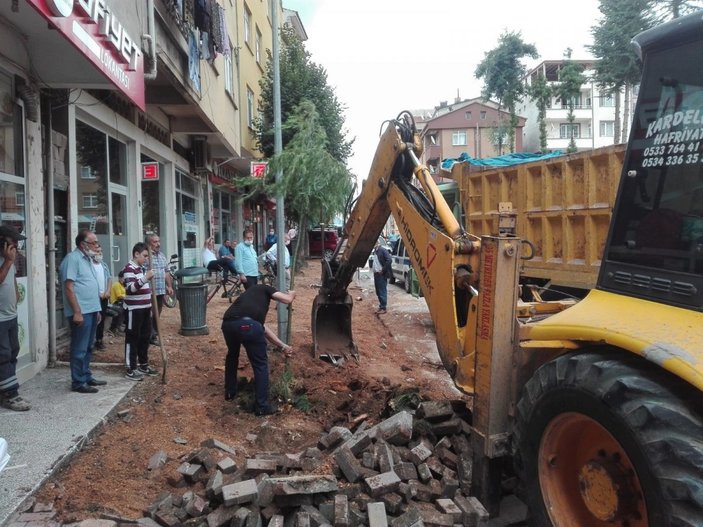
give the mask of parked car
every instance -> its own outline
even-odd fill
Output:
[[[336,229],[326,229],[324,232],[324,245],[323,247],[322,237],[320,229],[313,229],[308,230],[309,250],[310,255],[314,257],[322,255],[327,260],[331,259],[339,241],[339,236]]]
[[[411,271],[412,268],[409,257],[407,254],[405,246],[402,240],[397,240],[393,247],[392,255],[392,265],[391,263],[395,283],[404,288],[406,292],[410,293],[411,291],[412,280]]]

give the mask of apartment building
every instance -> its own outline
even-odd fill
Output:
[[[184,266],[200,264],[200,250],[207,236],[238,238],[243,228],[263,220],[254,213],[262,203],[243,200],[234,183],[234,176],[249,173],[249,159],[257,158],[247,120],[257,108],[248,104],[256,100],[266,49],[271,49],[273,33],[268,5],[274,5],[282,14],[281,0],[107,0],[101,1],[21,0],[0,3],[0,220],[27,235],[18,255],[18,283],[23,293],[18,309],[21,346],[17,375],[23,383],[55,358],[57,337],[67,330],[56,272],[63,257],[75,247],[73,241],[80,228],[87,227],[95,231],[114,275],[129,261],[132,245],[149,233],[159,233],[165,254],[178,253]]]
[[[567,119],[568,109],[565,101],[554,95],[546,111],[547,139],[548,150],[566,150],[573,136],[578,151],[614,144],[615,106],[615,95],[605,90],[600,90],[592,80],[594,62],[586,60],[573,60],[583,67],[583,73],[588,81],[582,85],[579,95],[575,100],[574,123],[569,123]],[[526,97],[518,107],[518,112],[527,118],[523,133],[523,143],[524,151],[532,152],[540,149],[538,110],[535,102]],[[540,74],[544,76],[550,86],[556,86],[559,81],[559,73],[564,64],[564,60],[552,60],[543,62],[528,72],[525,81],[530,86]],[[634,96],[630,103],[634,109]],[[623,105],[624,97],[620,96]]]
[[[433,175],[440,177],[441,160],[455,158],[465,153],[474,158],[485,158],[510,153],[506,135],[501,136],[501,124],[509,122],[510,114],[500,109],[497,103],[479,98],[464,100],[455,100],[453,104],[442,103],[433,110],[429,118],[418,115],[416,122],[421,132],[424,151],[422,161],[426,164]],[[523,131],[526,118],[519,116],[515,136],[515,151],[522,151]],[[502,144],[502,152],[498,146]]]

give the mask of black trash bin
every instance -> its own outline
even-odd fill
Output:
[[[206,317],[206,312],[208,285],[203,280],[203,276],[209,273],[204,267],[187,267],[176,271],[175,275],[178,281],[178,287],[177,296],[180,310],[181,324],[180,334],[185,336],[202,335],[209,334]]]

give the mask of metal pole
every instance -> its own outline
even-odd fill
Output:
[[[274,154],[279,155],[282,151],[282,128],[280,82],[279,51],[279,24],[278,20],[280,0],[271,0],[272,26],[273,96],[274,130]],[[277,290],[286,291],[285,260],[285,251],[287,251],[285,244],[284,223],[284,196],[279,192],[276,196],[276,216],[277,250]],[[282,341],[287,343],[288,325],[288,310],[287,306],[279,302],[277,310],[278,328],[278,336]],[[276,183],[280,183],[283,177],[283,172],[279,169],[276,173]]]

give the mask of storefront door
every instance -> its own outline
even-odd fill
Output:
[[[110,262],[112,275],[115,276],[122,270],[131,258],[131,249],[127,235],[128,229],[127,198],[125,189],[113,189],[111,193],[110,230]]]

